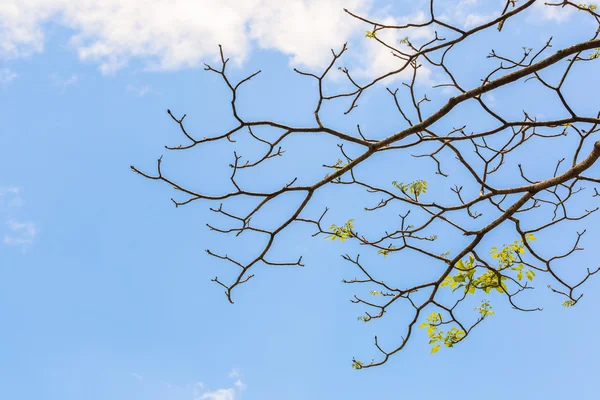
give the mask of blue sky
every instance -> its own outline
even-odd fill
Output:
[[[585,284],[583,299],[573,308],[561,308],[562,299],[546,291],[544,276],[523,302],[544,308],[543,312],[521,313],[510,309],[499,296],[490,296],[497,314],[482,323],[464,343],[431,356],[424,332],[415,333],[408,347],[382,367],[361,371],[350,369],[352,357],[368,360],[377,355],[371,341],[375,333],[391,348],[405,332],[402,308],[371,325],[356,321],[364,310],[348,301],[357,290],[339,282],[357,275],[339,254],[360,252],[358,246],[310,237],[314,227],[298,225],[283,233],[271,256],[280,260],[304,254],[305,269],[258,267],[255,278],[234,292],[235,305],[231,305],[211,277],[231,278],[232,267],[205,254],[206,249],[249,258],[262,242],[261,238],[232,238],[209,232],[206,222],[224,227],[227,222],[207,209],[219,205],[199,202],[176,209],[169,199],[177,195],[170,188],[132,173],[129,165],[154,173],[156,159],[163,154],[165,171],[187,185],[214,195],[228,190],[232,146],[213,144],[187,152],[169,152],[163,147],[185,142],[165,110],[187,115],[186,126],[196,137],[216,135],[233,126],[227,89],[217,75],[203,70],[203,61],[216,66],[217,43],[223,44],[234,81],[261,68],[263,72],[243,88],[238,108],[247,119],[271,118],[288,124],[311,125],[316,89],[312,82],[292,72],[292,66],[317,72],[329,59],[329,50],[349,41],[348,65],[363,82],[395,64],[363,36],[369,26],[356,23],[340,10],[344,7],[394,22],[420,17],[424,2],[342,1],[303,2],[251,1],[241,6],[234,1],[185,3],[125,1],[30,1],[8,1],[0,4],[0,216],[0,344],[0,397],[13,399],[218,400],[421,398],[449,395],[467,399],[532,399],[595,398],[600,355],[596,342],[600,281],[592,278]],[[537,4],[517,21],[456,48],[460,82],[471,89],[495,63],[484,58],[492,47],[517,54],[521,45],[538,48],[554,35],[552,52],[590,36],[590,28],[580,14]],[[338,160],[337,140],[300,134],[285,143],[286,154],[242,182],[269,190],[295,177],[307,183],[327,173],[320,165]],[[401,123],[383,85],[363,95],[359,109],[343,117],[344,102],[328,105],[323,115],[327,123],[354,134],[357,122],[369,136],[381,138],[397,131]],[[345,188],[326,187],[306,210],[314,218],[330,205],[326,226],[353,217],[364,232],[387,229],[397,213],[367,214],[359,210],[380,200]],[[383,184],[429,177],[433,190],[447,191],[454,181],[433,176],[432,163],[383,155],[356,173]],[[578,253],[560,270],[573,279],[599,264],[594,250],[600,240],[597,215],[541,239],[551,249],[570,245],[577,229],[589,228],[582,245],[587,251]],[[517,85],[488,99],[495,109],[518,118],[523,103],[538,118],[553,116],[558,103],[539,89]],[[488,20],[502,9],[499,1],[464,0],[440,5],[440,13],[464,26]],[[591,66],[573,75],[567,93],[582,114],[596,114],[599,78]],[[528,171],[543,179],[565,150],[559,141],[534,153],[519,153]],[[434,100],[429,112],[451,93],[430,88],[442,78],[434,69],[425,70],[417,88]],[[272,227],[292,206],[282,200],[260,218]],[[484,246],[514,241],[509,229],[500,229]],[[365,260],[388,269],[401,259],[365,255]],[[241,138],[238,144],[248,156],[259,154],[260,148]],[[345,88],[340,77],[326,81],[332,92]],[[409,274],[428,267],[408,258]],[[477,128],[489,124],[489,120],[468,121]],[[470,112],[467,107],[455,116],[462,121]],[[585,203],[573,203],[575,209],[590,205],[588,192]],[[401,87],[402,78],[388,83],[390,88]],[[589,174],[598,177],[600,169],[595,165]],[[515,178],[505,174],[506,186]]]

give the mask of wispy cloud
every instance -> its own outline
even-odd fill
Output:
[[[211,392],[207,392],[201,395],[198,399],[205,400],[235,400],[235,395],[236,393],[234,388],[230,388],[228,389],[219,389]]]
[[[22,189],[17,186],[0,186],[0,217],[5,221],[4,225],[0,225],[0,231],[4,231],[3,236],[2,243],[7,246],[20,247],[24,251],[29,247],[33,245],[35,240],[38,235],[39,231],[35,223],[18,217],[23,212],[22,208],[24,204],[22,196]]]
[[[148,85],[146,85],[139,87],[129,84],[126,88],[127,92],[131,92],[134,93],[140,97],[142,97],[149,93],[153,92],[152,91],[151,87]]]
[[[21,207],[23,204],[23,199],[21,195],[22,189],[16,186],[0,186],[0,210],[6,207]]]
[[[575,8],[571,7],[549,6],[542,1],[537,1],[533,6],[528,16],[527,21],[531,23],[538,23],[548,21],[553,21],[559,23],[559,24],[568,21],[575,12]]]
[[[11,246],[18,246],[25,247],[33,245],[34,240],[38,234],[38,230],[33,222],[25,221],[21,222],[13,219],[11,219],[6,222],[9,233],[5,234],[3,240],[4,244]]]
[[[9,68],[0,68],[0,85],[7,85],[13,81],[14,81],[17,76],[18,76],[16,72],[14,72]]]
[[[472,28],[474,27],[490,21],[498,17],[500,15],[491,15],[475,13],[468,13],[464,19],[464,27],[467,28]]]
[[[20,187],[14,186],[0,186],[0,198],[2,198],[6,196],[11,194],[14,195],[19,195],[21,191]]]
[[[62,82],[63,86],[68,86],[76,84],[79,81],[80,77],[74,74]]]
[[[136,380],[141,381],[144,379],[142,375],[135,373],[130,374],[136,379]]]
[[[77,85],[81,78],[80,76],[76,74],[72,74],[67,78],[63,78],[59,76],[56,74],[50,74],[49,77],[51,78],[55,85],[60,87],[61,89],[61,93],[64,93],[69,86],[73,86]]]
[[[234,368],[229,372],[229,377],[236,379],[232,387],[210,391],[199,390],[195,396],[195,400],[235,400],[239,398],[239,394],[244,391],[247,387],[245,383],[240,379],[241,375],[240,371]],[[200,389],[204,389],[204,385],[198,388]]]
[[[234,386],[238,389],[242,391],[246,389],[248,387],[239,379],[238,378],[234,384]]]
[[[240,377],[240,373],[239,372],[237,369],[234,368],[230,371],[229,376],[232,378],[236,378]]]
[[[8,68],[4,68],[0,69],[0,85],[5,85],[10,83],[19,75],[14,72]]]
[[[233,378],[230,384],[220,388],[212,389],[208,387],[201,381],[190,382],[185,384],[156,380],[136,372],[130,374],[131,379],[135,380],[137,388],[145,393],[160,393],[160,398],[164,398],[186,400],[240,400],[243,392],[247,389],[247,385],[241,379],[242,374],[237,369],[232,369],[229,374],[229,378]]]
[[[496,98],[494,94],[492,93],[488,93],[483,96],[483,100],[487,102],[487,103],[491,108],[495,108],[496,104]]]
[[[399,62],[398,58],[392,55],[389,49],[372,40],[368,40],[366,46],[366,52],[363,52],[360,56],[370,60],[370,67],[359,70],[359,76],[362,75],[369,77],[379,76],[391,71],[398,69],[404,62]],[[434,37],[434,31],[429,28],[419,28],[417,29],[406,29],[401,31],[395,30],[387,30],[377,35],[380,39],[396,48],[400,48],[405,51],[409,48],[400,43],[403,39],[407,38],[414,43],[430,40]],[[421,11],[408,16],[398,17],[389,17],[380,19],[381,23],[392,25],[400,25],[408,23],[422,23],[426,21],[427,17],[425,13]],[[418,69],[418,76],[421,82],[428,81],[431,74],[430,68],[423,66]],[[413,69],[406,69],[394,78],[396,79],[407,79],[411,77],[413,73]]]
[[[484,4],[489,7],[489,1],[483,3],[477,0],[459,0],[456,2],[443,2],[443,9],[444,11],[439,18],[454,25],[459,25],[462,20],[462,28],[469,29],[498,17],[500,15],[501,9],[496,10],[496,12],[492,12],[488,9],[482,12],[481,8]]]

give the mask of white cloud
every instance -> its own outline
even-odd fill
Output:
[[[562,23],[567,21],[576,10],[572,7],[549,6],[545,5],[543,1],[537,1],[533,6],[529,15],[528,14],[527,22],[534,22],[553,21],[558,23]]]
[[[175,70],[183,68],[203,66],[204,62],[215,64],[219,60],[218,44],[222,44],[226,57],[230,57],[234,65],[241,65],[256,48],[273,50],[288,55],[291,64],[302,69],[320,70],[331,61],[331,49],[339,50],[344,42],[350,42],[350,50],[341,63],[348,66],[353,76],[367,80],[396,69],[403,62],[390,54],[390,50],[371,40],[364,38],[364,32],[372,27],[343,12],[344,7],[359,15],[387,23],[423,22],[428,19],[428,1],[416,2],[425,9],[392,17],[392,11],[399,13],[406,8],[404,4],[377,10],[373,9],[374,0],[158,0],[1,0],[0,5],[0,59],[28,56],[44,50],[45,30],[48,25],[55,24],[69,28],[72,33],[69,44],[82,61],[97,63],[102,73],[111,74],[126,66],[133,60],[140,61],[149,70]],[[437,3],[437,17],[467,29],[492,19],[500,14],[504,1],[455,0]],[[433,29],[427,28],[399,31],[393,30],[379,31],[380,38],[395,45],[406,35],[416,44],[433,36]],[[539,19],[565,21],[572,12],[571,7],[548,7],[538,0],[529,14]],[[431,83],[431,71],[424,66],[419,71],[419,83]],[[152,91],[148,86],[137,87],[130,85],[127,90],[142,97]],[[398,75],[393,79],[408,79],[413,71],[408,68],[405,73]],[[64,83],[63,88],[77,82],[78,76],[72,76],[74,83]]]
[[[478,0],[460,0],[456,2],[445,2],[441,4],[443,12],[439,17],[442,20],[453,25],[459,26],[462,22],[462,28],[469,29],[482,24],[498,17],[505,2],[499,3],[498,4],[497,10],[490,12],[489,7],[489,2],[485,2],[488,7],[483,13],[475,11],[483,6]]]
[[[364,31],[365,24],[343,12],[344,7],[360,15],[366,15],[372,4],[372,0],[326,0],[314,1],[290,0],[286,1],[274,0],[262,1],[261,10],[250,10],[254,14],[250,19],[250,36],[257,41],[259,47],[276,50],[290,55],[292,64],[305,66],[309,68],[319,68],[330,62],[332,48],[338,51],[343,43],[349,40],[351,36]]]
[[[464,27],[468,29],[482,24],[490,21],[498,17],[500,15],[489,15],[474,13],[470,13],[465,17]]]
[[[212,390],[207,389],[202,381],[195,381],[184,383],[169,382],[159,379],[155,379],[135,372],[130,374],[131,378],[136,381],[136,389],[142,394],[154,393],[154,398],[174,399],[183,400],[240,400],[242,392],[246,389],[246,385],[237,377],[229,376],[235,380],[224,388],[220,388]],[[242,375],[234,369],[230,372],[236,372],[238,375]]]
[[[219,57],[217,44],[222,44],[226,55],[238,66],[244,62],[255,48],[270,49],[287,55],[294,66],[313,70],[320,69],[331,60],[330,49],[340,50],[342,44],[354,38],[360,39],[357,45],[351,42],[351,50],[358,54],[352,61],[351,72],[360,77],[371,78],[395,69],[400,65],[400,61],[391,55],[389,50],[375,42],[364,38],[364,31],[372,28],[343,12],[344,7],[362,16],[373,17],[373,0],[154,0],[1,0],[0,5],[0,59],[29,56],[44,49],[45,29],[51,22],[69,28],[73,33],[69,42],[81,60],[96,63],[103,73],[112,73],[126,66],[132,59],[141,60],[147,68],[157,70],[174,70],[182,68],[202,66],[203,62],[216,63]],[[439,2],[438,18],[470,28],[497,16],[505,2],[499,0],[491,6],[489,1],[469,0]],[[572,7],[549,7],[540,0],[531,8],[529,21],[552,20],[558,22],[565,22],[574,12]],[[413,40],[432,36],[432,29],[381,32],[381,38],[394,43],[407,35]],[[376,19],[390,23],[425,21],[427,13],[417,12],[408,17],[391,17],[388,6]],[[421,68],[421,81],[429,80],[429,70]],[[14,80],[14,72],[3,72],[6,80]],[[143,88],[136,88],[140,96],[149,92]],[[405,79],[411,72],[397,77]]]
[[[175,2],[168,0],[32,0],[3,0],[0,4],[0,57],[7,58],[27,56],[44,49],[44,24],[51,21],[70,28],[75,32],[70,42],[82,60],[98,62],[103,73],[111,73],[127,65],[131,58],[144,58],[149,68],[164,70],[198,66],[207,61],[214,61],[219,57],[217,44],[222,44],[227,55],[238,65],[247,58],[254,43],[262,48],[276,50],[289,55],[293,64],[312,68],[321,67],[330,60],[330,48],[338,48],[365,25],[343,12],[344,7],[363,15],[370,9],[373,0],[220,0],[182,0]]]
[[[230,388],[228,389],[219,389],[211,392],[207,392],[202,395],[198,399],[205,400],[235,400],[235,389]]]
[[[0,70],[0,85],[3,85],[8,84],[15,79],[18,75],[14,72],[8,68],[3,68],[1,69]]]
[[[229,377],[236,379],[231,388],[219,389],[212,391],[204,391],[204,385],[200,384],[194,390],[195,394],[194,399],[197,400],[235,400],[239,397],[238,395],[248,387],[243,383],[240,378],[241,374],[238,370],[234,368],[229,372]]]
[[[43,50],[43,41],[44,35],[42,31],[41,23],[55,12],[63,1],[58,1],[28,0],[27,4],[19,0],[3,0],[0,4],[0,57],[5,58],[24,57]]]
[[[452,21],[464,21],[464,28],[471,28],[496,18],[500,16],[500,12],[504,7],[506,3],[504,0],[498,2],[495,12],[490,13],[489,8],[483,13],[475,13],[475,9],[483,6],[483,3],[488,7],[490,2],[482,2],[476,0],[459,0],[453,8],[451,5],[445,19],[450,20],[447,15],[453,15]],[[566,22],[575,12],[575,8],[569,6],[565,7],[557,6],[547,6],[545,1],[539,0],[529,8],[526,20],[530,23],[538,23],[548,21],[552,21],[560,23]],[[450,1],[448,5],[452,4]]]
[[[354,70],[349,70],[352,75],[371,79],[380,76],[397,69],[404,65],[405,61],[400,59],[392,54],[390,49],[373,40],[365,39],[364,49],[361,49],[358,55],[361,59],[368,60],[368,65],[364,65]],[[401,30],[391,29],[377,32],[377,37],[385,43],[395,48],[407,53],[411,52],[410,48],[403,44],[399,42],[406,37],[414,44],[430,40],[434,37],[434,33],[433,29],[427,28],[420,28],[416,29],[410,28]],[[397,18],[389,16],[377,19],[377,22],[387,25],[400,25],[408,23],[419,23],[426,22],[427,18],[426,14],[422,12],[417,12],[411,15]],[[417,78],[420,83],[430,83],[431,70],[427,66],[423,65],[418,71]],[[406,80],[412,78],[413,70],[409,67],[385,82],[388,83],[393,80],[401,79]]]
[[[32,245],[34,240],[38,234],[38,230],[33,222],[20,222],[16,220],[12,219],[7,222],[8,229],[10,233],[4,235],[3,241],[5,245],[14,246],[28,246]]]

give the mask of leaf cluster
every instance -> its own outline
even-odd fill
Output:
[[[419,325],[419,328],[427,328],[427,333],[430,339],[428,344],[435,344],[431,350],[432,354],[437,352],[443,343],[447,347],[451,348],[465,337],[466,332],[455,327],[452,328],[444,334],[444,332],[438,328],[443,322],[443,317],[441,313],[434,312],[429,314],[425,322]]]
[[[407,184],[405,184],[402,182],[398,183],[397,181],[393,181],[392,184],[394,186],[404,193],[409,193],[414,195],[418,200],[419,195],[426,193],[428,189],[427,182],[423,180],[417,180]]]
[[[338,226],[334,224],[331,225],[330,228],[333,232],[333,234],[327,236],[323,239],[330,239],[333,241],[338,238],[339,238],[342,243],[345,239],[352,236],[352,230],[354,227],[353,223],[354,219],[350,219],[342,226]]]

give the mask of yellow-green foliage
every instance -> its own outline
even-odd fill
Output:
[[[387,249],[382,249],[378,250],[377,254],[383,255],[384,257],[388,255],[392,250],[396,249],[396,246],[390,244]]]
[[[480,316],[481,320],[482,319],[488,316],[494,315],[495,313],[492,309],[491,304],[486,300],[482,300],[482,304],[474,309],[475,310],[479,312]]]
[[[397,181],[393,181],[391,184],[400,190],[404,193],[410,192],[410,194],[414,194],[417,199],[421,193],[422,194],[427,193],[427,182],[423,180],[417,180],[405,185],[403,182],[398,183]]]
[[[493,289],[501,293],[508,293],[508,289],[504,282],[509,277],[505,276],[508,270],[514,271],[516,280],[521,281],[524,277],[531,281],[535,276],[535,272],[531,268],[524,272],[524,266],[520,261],[520,255],[525,253],[525,242],[521,239],[504,246],[500,249],[494,246],[489,253],[492,259],[497,261],[497,267],[489,268],[479,276],[475,276],[478,267],[474,256],[471,252],[465,260],[459,260],[454,266],[458,273],[446,276],[440,286],[444,287],[448,286],[454,291],[463,288],[465,295],[475,293],[478,289],[488,293]],[[426,328],[429,339],[429,344],[433,344],[431,353],[438,352],[442,344],[447,347],[452,347],[466,336],[466,332],[456,327],[451,328],[445,332],[438,328],[444,323],[442,314],[434,312],[429,314],[425,322],[419,325],[419,328]],[[392,182],[394,186],[406,194],[410,193],[418,200],[418,196],[427,192],[427,182],[423,180],[417,180],[408,184]],[[337,238],[342,242],[353,235],[354,219],[349,219],[342,227],[332,224],[330,228],[333,234],[324,237],[333,241]],[[489,301],[483,300],[481,305],[474,309],[479,315],[480,320],[495,314]],[[394,245],[390,244],[387,249],[379,249],[377,253],[385,256],[395,249]],[[354,360],[351,368],[358,369],[363,368],[364,364],[358,360]],[[373,318],[368,315],[357,317],[359,321],[368,322]],[[527,234],[524,240],[531,241],[537,240],[533,234]],[[373,290],[368,293],[374,296],[384,296],[382,292]],[[572,300],[568,300],[562,304],[568,308],[576,303]],[[344,167],[340,159],[333,167],[337,170]],[[442,253],[441,257],[447,258],[451,252]],[[435,234],[431,239],[436,239]]]
[[[341,159],[338,159],[336,163],[332,166],[331,167],[336,170],[336,172],[345,167],[348,166],[348,163],[345,163],[345,165]],[[326,178],[331,174],[326,174],[325,177]]]
[[[454,344],[459,342],[467,334],[463,331],[453,326],[444,336],[444,331],[442,331],[437,327],[442,324],[442,314],[435,312],[429,314],[425,322],[419,325],[419,328],[427,328],[427,333],[430,339],[428,344],[436,344],[432,347],[431,354],[436,353],[440,348],[441,344],[443,344],[447,347],[453,347]]]
[[[578,6],[581,8],[592,11],[595,11],[597,8],[597,6],[592,4],[589,5],[585,4],[579,4]]]
[[[475,276],[477,268],[474,255],[469,253],[467,261],[459,260],[454,267],[459,272],[454,275],[447,276],[441,284],[441,287],[451,287],[454,291],[463,288],[465,294],[474,294],[478,289],[488,293],[493,289],[506,294],[508,290],[504,282],[508,277],[498,274],[502,271],[510,270],[515,271],[517,280],[522,280],[524,267],[522,263],[518,263],[520,254],[525,254],[524,240],[517,240],[512,243],[501,248],[491,247],[490,256],[499,262],[495,269],[489,269],[479,276]],[[426,328],[431,344],[440,343],[435,345],[430,352],[434,353],[438,351],[442,343],[448,347],[451,347],[465,336],[465,332],[454,327],[444,335],[443,331],[439,330],[438,326],[442,324],[442,315],[434,312],[427,317],[427,322],[422,323],[419,327]],[[489,301],[483,300],[481,305],[475,308],[482,319],[495,314]],[[530,269],[525,272],[525,277],[532,281],[536,273]],[[528,234],[525,240],[530,241],[536,240],[534,234]],[[571,302],[565,302],[564,306],[571,306]]]
[[[327,236],[323,239],[327,239],[330,238],[333,242],[338,237],[342,243],[348,236],[349,238],[352,234],[352,228],[355,226],[351,223],[355,220],[351,219],[340,227],[333,224],[329,227],[335,234]]]
[[[503,246],[499,251],[497,247],[492,247],[490,254],[492,258],[498,260],[498,267],[494,270],[489,269],[479,276],[475,277],[476,269],[474,256],[470,253],[467,261],[459,260],[454,267],[459,271],[456,275],[450,275],[445,278],[441,285],[443,287],[448,286],[456,291],[460,288],[464,288],[464,293],[474,294],[477,289],[483,290],[486,294],[495,289],[502,294],[508,291],[504,281],[509,278],[505,276],[500,276],[499,272],[508,269],[516,272],[516,279],[520,281],[523,277],[524,264],[520,263],[516,263],[518,260],[517,255],[526,253],[523,240],[517,240],[511,244]],[[531,268],[525,272],[525,277],[531,281],[535,277],[535,273]],[[528,234],[526,238],[529,241],[537,240],[533,234]]]

